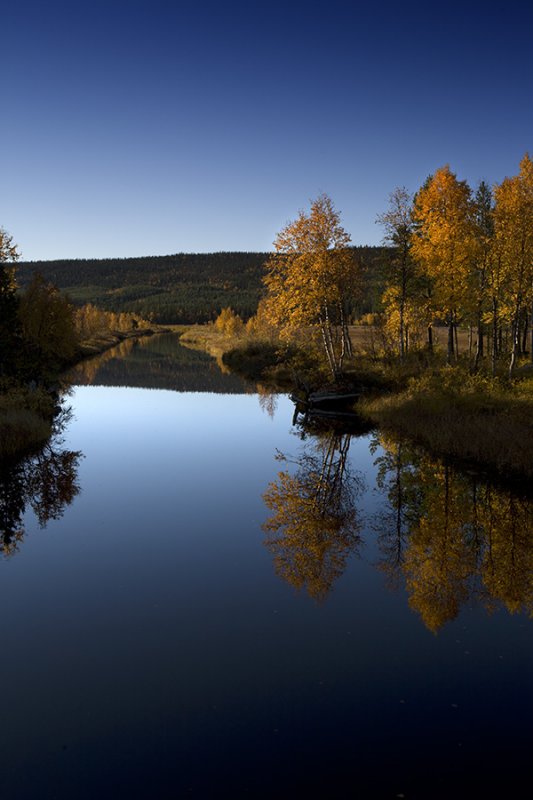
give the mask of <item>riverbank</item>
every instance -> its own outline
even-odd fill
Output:
[[[530,374],[513,384],[444,369],[430,375],[411,380],[408,387],[400,392],[363,397],[358,404],[358,411],[382,429],[408,438],[441,457],[449,457],[488,472],[516,480],[533,478],[533,460],[531,456],[531,446],[533,442],[533,375]]]
[[[471,375],[465,365],[446,367],[442,358],[421,353],[402,365],[398,360],[370,358],[359,353],[347,364],[345,392],[357,390],[361,395],[351,408],[369,422],[382,429],[409,439],[440,457],[448,457],[486,472],[518,480],[533,478],[533,460],[530,453],[533,440],[533,369],[526,367],[518,370],[515,381],[481,375]],[[317,389],[328,378],[300,353],[281,351],[274,343],[249,341],[244,337],[226,337],[211,326],[193,326],[180,341],[204,347],[209,353],[215,351],[225,366],[250,379],[260,381],[283,390],[300,388],[304,385]]]
[[[16,458],[42,446],[52,433],[52,427],[56,402],[55,398],[47,391],[41,388],[19,385],[12,381],[3,380],[0,386],[0,461]]]
[[[60,377],[62,372],[83,360],[100,354],[128,339],[143,337],[165,332],[165,327],[155,326],[148,328],[138,328],[126,331],[108,331],[99,333],[80,343],[73,358],[67,363],[62,363],[55,376],[47,381],[48,386],[36,385],[34,381],[22,383],[14,379],[3,379],[0,383],[0,460],[13,460],[39,449],[51,435],[55,418],[58,413]]]
[[[219,331],[212,325],[196,325],[188,327],[180,337],[180,342],[187,347],[200,348],[212,355],[223,370],[229,370],[252,382],[259,382],[266,387],[290,391],[302,382],[313,383],[325,378],[317,366],[317,362],[310,353],[294,345],[283,345],[279,341],[252,338],[245,336],[232,336]]]
[[[70,366],[74,365],[83,359],[98,355],[128,339],[143,337],[168,332],[168,328],[164,326],[153,326],[148,328],[138,328],[125,331],[109,331],[98,333],[85,340],[80,343],[76,354]]]

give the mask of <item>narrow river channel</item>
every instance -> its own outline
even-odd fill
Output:
[[[5,800],[123,798],[378,798],[483,798],[519,796],[511,787],[529,774],[533,704],[533,502],[526,492],[510,493],[374,432],[335,430],[293,422],[293,403],[223,372],[209,355],[181,347],[176,337],[165,335],[125,344],[76,369],[68,404],[73,412],[63,431],[40,455],[0,474],[2,697],[0,795]]]

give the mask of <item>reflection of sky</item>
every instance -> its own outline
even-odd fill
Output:
[[[303,592],[297,593],[277,576],[260,527],[267,514],[261,495],[283,466],[274,460],[276,449],[296,456],[301,444],[291,429],[292,403],[282,396],[274,420],[261,411],[257,396],[195,394],[79,386],[71,396],[75,417],[68,430],[66,445],[84,452],[79,475],[81,493],[60,519],[40,532],[28,513],[26,537],[17,556],[0,564],[1,641],[0,684],[10,688],[3,694],[0,739],[4,762],[1,779],[6,798],[47,797],[37,786],[54,787],[54,797],[84,800],[107,796],[140,798],[186,796],[192,785],[199,797],[219,797],[221,774],[230,796],[276,797],[285,785],[293,797],[310,796],[318,781],[325,796],[351,796],[344,787],[363,786],[369,799],[378,779],[386,797],[399,795],[414,773],[420,787],[446,763],[467,773],[498,745],[500,764],[529,764],[523,751],[529,737],[532,703],[524,688],[530,684],[531,644],[523,618],[467,610],[436,637],[428,632],[402,595],[383,590],[383,577],[374,567],[373,529],[368,529],[361,558],[353,557],[323,605],[317,605]],[[354,470],[372,463],[367,438],[352,441],[350,456]],[[378,502],[372,475],[367,475],[368,492],[360,511],[370,517],[370,504]]]
[[[247,495],[246,486],[254,478],[260,495],[264,487],[260,480],[270,480],[271,461],[276,449],[295,454],[300,444],[291,427],[293,404],[282,396],[274,420],[260,409],[257,395],[192,394],[125,388],[78,387],[72,399],[76,420],[69,430],[69,445],[75,449],[81,447],[86,457],[82,469],[112,476],[126,492],[131,476],[139,471],[160,492],[170,491],[173,497],[187,485],[192,491],[196,485],[211,494],[222,492],[237,502]],[[351,456],[359,469],[370,466],[371,460],[365,440],[354,440],[351,447]],[[91,453],[96,450],[99,459],[92,464]]]

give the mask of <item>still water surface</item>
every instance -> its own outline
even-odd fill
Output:
[[[532,712],[533,506],[527,495],[508,493],[371,432],[360,436],[293,426],[293,406],[286,396],[273,397],[223,372],[209,356],[181,348],[174,337],[163,336],[124,346],[78,368],[70,403],[74,413],[62,436],[37,458],[0,474],[0,498],[3,556],[0,562],[2,694],[0,796],[7,798],[162,798],[201,797],[466,798],[519,796],[511,787],[529,773]]]

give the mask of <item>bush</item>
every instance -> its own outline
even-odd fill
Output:
[[[241,335],[244,329],[244,325],[242,320],[231,308],[227,307],[222,309],[214,324],[217,331],[227,336],[234,337]]]

